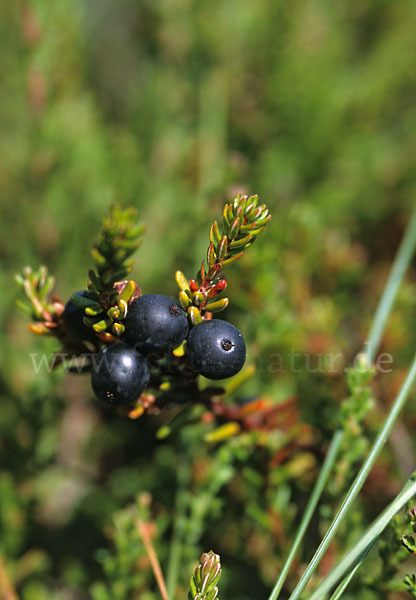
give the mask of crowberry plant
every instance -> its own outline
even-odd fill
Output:
[[[131,256],[139,246],[144,227],[137,223],[136,211],[115,206],[104,220],[99,241],[91,251],[95,268],[88,271],[88,288],[75,293],[64,305],[57,297],[49,297],[53,282],[44,266],[37,273],[28,268],[17,279],[30,303],[20,305],[32,318],[31,328],[35,333],[56,336],[61,343],[63,351],[71,351],[75,356],[89,352],[89,361],[82,370],[92,370],[92,388],[99,399],[115,407],[130,405],[129,415],[136,418],[145,412],[158,412],[165,406],[193,400],[208,404],[225,392],[220,388],[198,388],[198,373],[212,380],[229,378],[243,367],[245,360],[245,344],[241,333],[226,321],[212,318],[213,313],[223,310],[228,304],[228,298],[218,298],[228,285],[223,273],[225,268],[238,260],[264,230],[271,217],[266,206],[258,202],[258,197],[237,195],[223,210],[221,227],[216,220],[211,227],[208,250],[195,279],[187,279],[181,271],[176,271],[176,281],[179,287],[179,302],[160,294],[142,294],[138,283],[128,277],[133,267]]]

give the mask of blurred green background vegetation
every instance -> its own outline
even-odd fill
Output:
[[[221,553],[225,567],[223,596],[236,599],[263,598],[274,581],[323,456],[339,401],[346,393],[343,373],[361,346],[416,196],[415,6],[404,0],[323,1],[220,0],[0,0],[0,288],[0,552],[23,600],[57,599],[158,598],[143,550],[123,509],[141,492],[150,492],[158,533],[155,540],[162,563],[167,564],[177,488],[176,466],[191,469],[192,503],[207,497],[207,508],[192,508],[178,582],[184,598],[187,578],[202,549]],[[148,228],[134,274],[145,292],[176,294],[174,271],[180,268],[191,278],[205,253],[209,225],[235,191],[258,193],[274,215],[268,230],[229,273],[230,306],[223,315],[243,331],[257,372],[235,400],[260,397],[277,404],[296,394],[301,423],[311,426],[306,448],[268,469],[274,451],[285,446],[285,428],[259,444],[245,440],[214,448],[201,441],[202,424],[160,442],[154,438],[161,419],[147,418],[133,422],[106,413],[93,401],[88,378],[34,372],[29,352],[53,351],[54,343],[33,337],[15,306],[17,291],[12,275],[27,264],[46,264],[57,277],[56,291],[64,300],[86,284],[90,248],[97,237],[100,221],[113,201],[135,206]],[[351,527],[341,532],[340,548],[391,498],[414,462],[415,401],[403,416],[392,451],[386,452],[367,486]],[[367,424],[370,437],[400,384],[416,345],[414,269],[401,289],[382,348],[394,358],[392,372],[376,378],[377,406]],[[296,371],[290,367],[293,353],[342,354],[332,373],[307,372],[304,360]],[[291,586],[321,532],[315,526],[292,574]],[[323,503],[321,517],[325,524],[346,482]],[[141,555],[143,568],[133,569]]]

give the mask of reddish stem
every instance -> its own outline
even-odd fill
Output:
[[[2,600],[18,600],[18,597],[13,585],[8,575],[2,556],[0,554],[0,591]]]
[[[161,567],[154,548],[151,538],[151,523],[147,523],[136,519],[136,527],[142,540],[148,556],[159,590],[163,600],[168,600],[167,590]]]

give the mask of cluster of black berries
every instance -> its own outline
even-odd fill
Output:
[[[114,343],[100,350],[95,357],[92,372],[92,386],[97,397],[104,402],[116,406],[132,403],[139,397],[149,383],[150,375],[146,356],[152,353],[163,354],[176,348],[187,338],[187,356],[190,366],[194,371],[210,379],[224,379],[236,374],[244,365],[246,354],[245,342],[241,334],[233,325],[220,319],[206,320],[189,329],[188,318],[184,310],[172,299],[163,295],[151,294],[141,296],[133,301],[129,307],[125,323],[125,330],[120,342]],[[68,300],[63,314],[63,318],[66,328],[75,341],[90,340],[94,333],[83,323],[84,311]],[[79,291],[79,295],[87,295],[87,291]]]

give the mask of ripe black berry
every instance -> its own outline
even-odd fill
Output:
[[[129,307],[125,323],[125,340],[140,352],[147,354],[151,352],[162,353],[179,346],[188,333],[188,321],[186,313],[174,300],[166,296],[157,294],[148,294],[136,299]]]
[[[193,327],[188,338],[188,354],[191,365],[195,371],[210,379],[224,379],[230,377],[240,371],[244,364],[246,356],[246,346],[242,335],[237,328],[225,321],[218,319],[204,321]]]
[[[93,389],[98,399],[108,404],[115,406],[125,405],[133,402],[140,396],[150,379],[149,370],[144,357],[133,348],[127,344],[122,342],[118,342],[101,350],[95,357],[93,367],[91,380]]]
[[[85,340],[95,341],[96,337],[93,330],[82,322],[85,315],[84,309],[77,306],[69,299],[66,304],[62,317],[69,337],[76,342],[81,342]],[[88,294],[87,290],[78,290],[74,295],[85,297],[87,297]]]

